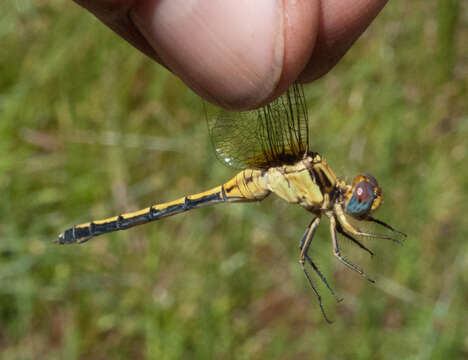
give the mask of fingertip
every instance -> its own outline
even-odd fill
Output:
[[[199,94],[211,101],[226,108],[241,109],[252,107],[259,103],[271,93],[271,89],[275,87],[281,72],[282,52],[282,41],[279,28],[280,16],[276,3],[269,0],[226,0],[218,2],[207,2],[203,0],[192,0],[188,7],[186,0],[148,0],[140,3],[134,8],[132,14],[141,31],[166,65],[190,87]]]
[[[289,0],[285,1],[284,14],[284,58],[281,76],[277,86],[269,97],[264,102],[268,102],[273,100],[280,95],[294,82],[295,82],[309,61],[315,45],[318,31],[319,16],[319,0],[313,0],[297,1]]]
[[[301,81],[309,82],[318,78],[326,73],[336,65],[354,43],[367,28],[387,3],[387,0],[329,0],[320,2],[318,32],[316,45],[308,63],[300,77]]]
[[[133,9],[132,16],[147,40],[153,47],[163,62],[193,90],[210,101],[229,109],[242,110],[258,107],[278,96],[295,80],[304,67],[311,54],[316,35],[318,0],[257,0],[253,2],[249,0],[225,0],[221,2],[208,2],[201,0],[193,0],[188,8],[185,0],[148,0],[140,3]]]

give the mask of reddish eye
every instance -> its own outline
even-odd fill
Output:
[[[374,187],[378,187],[378,185],[377,180],[371,175],[366,173],[364,174],[363,174],[368,180],[370,184]]]
[[[376,197],[374,194],[374,187],[371,181],[369,183],[367,177],[366,180],[360,181],[354,186],[353,194],[350,199],[347,200],[346,211],[354,216],[363,216],[364,214],[368,214]]]
[[[357,185],[355,189],[355,193],[358,200],[362,202],[368,202],[369,200],[373,200],[373,190],[372,185],[364,181],[360,181]]]

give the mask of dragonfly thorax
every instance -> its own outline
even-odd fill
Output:
[[[297,204],[313,212],[320,212],[332,208],[336,195],[338,181],[334,173],[317,153],[310,153],[300,160],[293,164],[270,168],[264,172],[260,181],[266,189],[274,193],[288,202]]]

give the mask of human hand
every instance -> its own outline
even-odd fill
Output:
[[[311,81],[325,74],[337,63],[385,5],[387,0],[165,0],[73,0],[89,10],[108,26],[138,49],[169,69],[200,95],[208,100],[226,108],[238,110],[257,107],[276,98],[297,79],[303,82]]]

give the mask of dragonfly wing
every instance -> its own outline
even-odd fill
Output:
[[[308,124],[308,115],[302,84],[295,83],[280,97],[271,103],[257,110],[238,112],[234,112],[223,110],[216,116],[208,120],[210,134],[217,157],[228,166],[240,169],[248,167],[261,169],[293,163],[301,159],[309,149]]]

